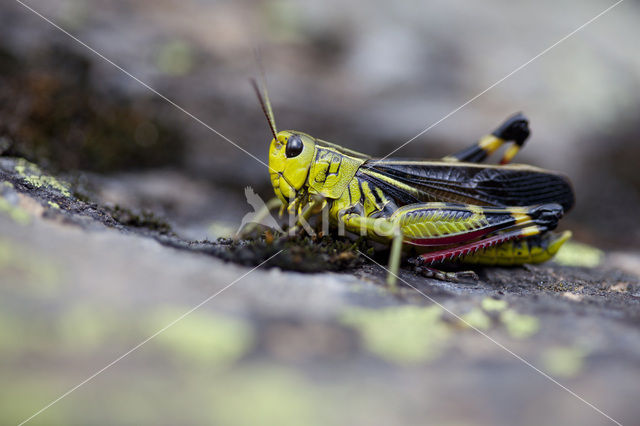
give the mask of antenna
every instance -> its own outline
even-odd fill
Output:
[[[266,78],[259,50],[256,48],[254,52],[256,61],[260,72],[260,87],[255,79],[251,79],[252,84],[268,122],[273,135],[277,140],[277,131],[273,112],[266,85]]]
[[[252,78],[251,81],[252,85],[257,96],[261,106],[264,114],[268,122],[271,131],[275,139],[277,139],[277,133],[274,121],[270,104],[268,97],[264,98],[261,92],[255,79]],[[264,91],[266,97],[266,93],[267,94],[266,90]]]

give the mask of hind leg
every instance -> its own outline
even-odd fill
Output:
[[[431,249],[432,251],[419,255],[413,263],[418,267],[419,271],[433,277],[448,280],[458,280],[475,276],[467,270],[461,273],[450,273],[434,270],[430,266],[437,263],[457,262],[478,252],[507,242],[545,233],[555,228],[564,210],[557,204],[549,204],[527,207],[515,207],[497,208],[439,203],[424,203],[405,206],[397,210],[392,217],[393,222],[401,228],[405,243]]]
[[[477,142],[469,147],[449,156],[444,157],[442,160],[456,162],[471,162],[478,163],[482,162],[490,155],[502,146],[505,142],[515,142],[506,151],[499,164],[506,164],[510,162],[524,144],[530,133],[528,125],[528,121],[525,116],[520,113],[509,118],[490,134],[484,136]]]

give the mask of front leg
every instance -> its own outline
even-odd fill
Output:
[[[326,200],[322,197],[313,195],[315,196],[310,196],[308,201],[305,205],[301,203],[297,206],[298,214],[296,217],[296,221],[294,226],[292,226],[288,233],[290,236],[294,235],[302,228],[310,235],[315,235],[315,233],[307,221],[312,215],[319,213],[326,205]]]

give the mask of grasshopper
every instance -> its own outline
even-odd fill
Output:
[[[387,279],[388,284],[394,288],[404,246],[414,246],[421,252],[413,261],[417,269],[425,275],[444,280],[456,281],[464,277],[478,278],[473,271],[445,272],[431,267],[437,264],[454,263],[476,265],[518,265],[543,262],[552,258],[564,242],[570,238],[572,232],[553,233],[560,219],[574,205],[574,195],[570,181],[564,175],[528,165],[510,163],[530,135],[528,120],[520,113],[510,117],[492,132],[464,150],[437,160],[377,159],[292,129],[277,132],[273,113],[266,89],[260,90],[254,80],[253,85],[273,136],[269,150],[269,167],[272,186],[282,205],[281,212],[297,213],[299,225],[311,216],[328,210],[328,219],[333,226],[391,245]],[[506,143],[512,143],[507,148],[499,165],[482,164],[487,157]]]

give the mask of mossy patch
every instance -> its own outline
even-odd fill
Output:
[[[144,229],[157,232],[161,234],[170,234],[172,231],[171,226],[164,220],[160,218],[153,213],[149,211],[144,210],[140,212],[135,212],[132,210],[118,205],[112,207],[106,206],[105,209],[115,221],[126,227]]]
[[[269,231],[260,234],[254,233],[251,239],[244,240],[218,239],[216,243],[206,241],[189,244],[190,249],[206,252],[226,260],[249,266],[257,265],[263,262],[280,251],[281,253],[268,262],[268,266],[276,266],[286,270],[305,272],[340,271],[351,269],[363,264],[365,260],[359,255],[358,250],[373,255],[373,250],[370,242],[362,238],[354,241],[344,237],[336,237],[329,235],[321,236],[309,236],[277,237]]]

